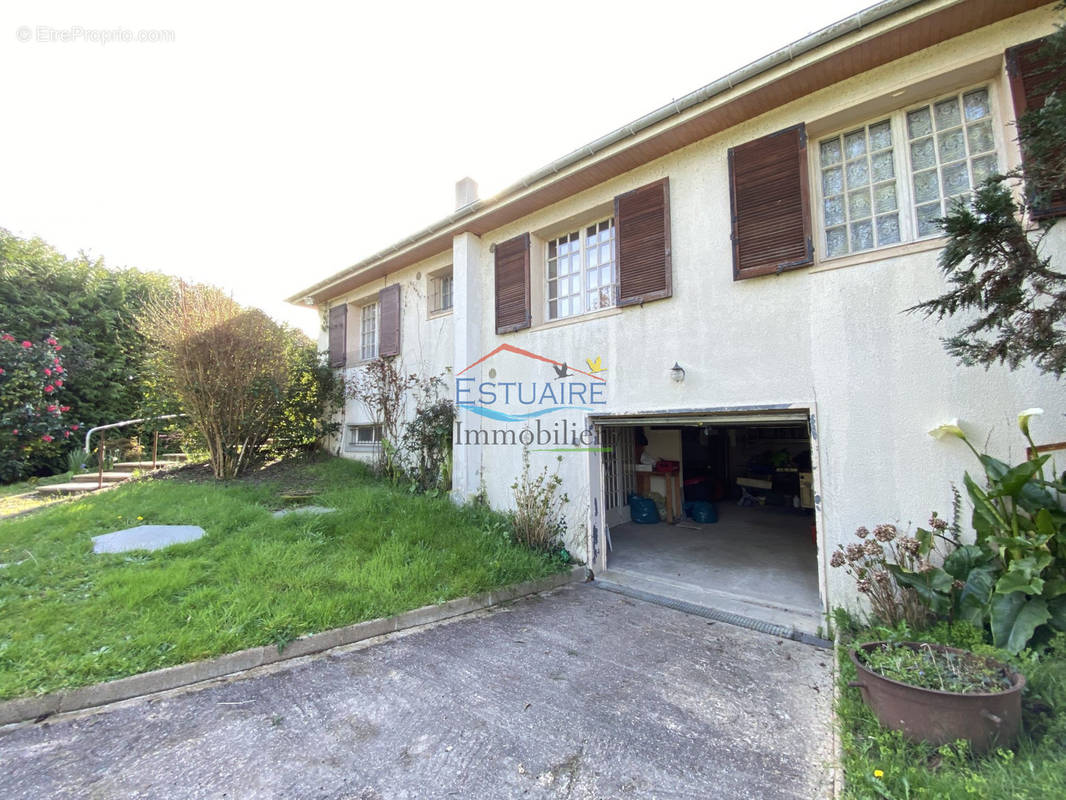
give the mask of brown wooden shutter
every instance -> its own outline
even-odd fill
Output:
[[[805,125],[800,124],[730,149],[729,153],[730,191],[732,209],[734,280],[781,272],[809,265],[813,262]]]
[[[530,302],[530,235],[526,233],[495,246],[495,298],[496,332],[500,334],[527,328],[531,325]]]
[[[1066,77],[1061,70],[1055,70],[1053,66],[1054,59],[1044,52],[1047,39],[1041,38],[1009,48],[1005,53],[1016,121],[1027,112],[1042,109],[1048,95],[1053,91],[1065,90]],[[1061,189],[1050,193],[1047,205],[1033,210],[1032,218],[1041,219],[1066,215],[1066,192]],[[1023,148],[1023,160],[1026,155]]]
[[[378,352],[379,356],[394,356],[400,354],[400,310],[401,288],[399,284],[392,284],[380,290],[378,298],[380,338]]]
[[[619,281],[619,306],[632,305],[672,296],[672,276],[669,189],[669,178],[664,179],[617,196],[614,201],[617,257]]]
[[[347,304],[342,304],[329,309],[328,328],[328,355],[330,367],[344,367],[346,363],[346,340]]]

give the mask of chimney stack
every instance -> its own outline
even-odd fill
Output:
[[[478,200],[478,185],[471,177],[465,177],[456,183],[456,211],[470,205]]]

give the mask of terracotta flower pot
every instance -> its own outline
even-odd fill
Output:
[[[966,651],[941,645],[912,642],[899,644],[916,651],[921,645],[943,653],[967,654],[984,661],[991,667],[1003,670],[1011,681],[1011,688],[993,693],[956,693],[918,687],[883,677],[870,669],[861,661],[856,650],[850,651],[851,658],[858,671],[858,679],[848,684],[859,688],[864,701],[884,727],[901,731],[907,739],[939,745],[962,739],[970,741],[974,753],[983,753],[994,747],[1010,747],[1017,738],[1021,720],[1021,692],[1025,685],[1025,677],[994,659],[980,657]],[[859,646],[860,650],[871,651],[882,646],[887,642],[870,642]]]

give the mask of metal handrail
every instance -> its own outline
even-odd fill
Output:
[[[88,430],[86,434],[84,451],[87,456],[90,451],[90,442],[92,434],[98,431],[102,432],[98,455],[98,489],[103,488],[104,455],[107,430],[150,421],[171,419],[188,416],[183,413],[174,414],[122,421],[94,427]],[[157,462],[159,431],[153,432],[152,465],[153,471],[156,467]]]
[[[149,421],[170,419],[188,416],[183,413],[128,420],[94,427],[87,431],[86,435],[84,451],[87,455],[90,451],[90,441],[92,434],[98,431],[111,429]]]

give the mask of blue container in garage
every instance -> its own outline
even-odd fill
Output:
[[[632,494],[629,499],[629,503],[631,515],[631,520],[636,523],[645,524],[655,524],[660,522],[659,514],[655,502],[651,499]]]
[[[684,503],[684,513],[695,522],[704,524],[715,523],[719,520],[717,510],[714,504],[706,501],[693,501]]]

